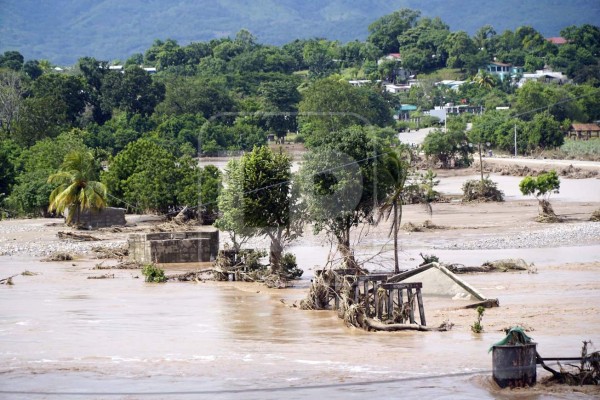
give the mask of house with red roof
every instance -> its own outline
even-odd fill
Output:
[[[547,40],[547,41],[558,46],[566,44],[568,42],[565,38],[561,37],[550,37],[545,39]]]

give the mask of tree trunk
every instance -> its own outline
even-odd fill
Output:
[[[556,215],[551,205],[548,200],[544,199],[543,199],[539,201],[539,202],[541,209],[541,214],[547,216],[556,217]]]
[[[402,212],[402,203],[398,204],[398,201],[394,201],[393,204],[394,215],[393,226],[394,232],[393,230],[394,240],[394,269],[395,273],[399,273],[400,269],[399,270],[398,250],[399,252],[398,245],[398,229],[401,222]]]
[[[480,166],[481,182],[482,190],[483,188],[483,184],[484,180],[483,175],[483,165],[482,158],[481,145],[481,141],[479,144],[478,150],[479,148],[479,156]]]
[[[269,235],[271,239],[269,257],[269,261],[271,268],[272,273],[281,273],[281,263],[283,248],[281,241],[281,233],[278,229],[277,235]]]
[[[350,245],[350,228],[345,228],[342,234],[337,237],[338,241],[338,250],[343,258],[343,263],[345,264],[345,268],[350,269],[359,269],[355,259],[353,251]]]

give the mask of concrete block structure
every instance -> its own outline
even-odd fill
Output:
[[[87,209],[81,212],[79,216],[79,224],[89,229],[93,229],[105,227],[118,226],[122,226],[126,225],[125,212],[124,208],[105,207],[99,210],[93,210]],[[77,215],[74,215],[73,222],[77,221]]]
[[[219,245],[219,234],[218,230],[211,228],[206,228],[201,231],[148,233],[130,234],[128,239],[129,257],[134,260],[141,263],[156,263],[160,264],[173,263],[182,263],[207,262],[215,260],[217,256]]]

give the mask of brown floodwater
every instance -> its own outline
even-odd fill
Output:
[[[260,286],[245,285],[240,291],[227,282],[146,284],[137,270],[114,271],[116,279],[90,280],[86,278],[104,271],[92,271],[90,262],[43,263],[35,260],[0,256],[0,278],[28,270],[40,275],[15,277],[15,286],[0,286],[0,398],[19,399],[42,398],[135,398],[296,399],[319,398],[340,399],[369,397],[459,399],[514,398],[525,399],[590,398],[590,394],[566,393],[508,392],[498,390],[490,381],[491,357],[487,349],[503,335],[495,330],[478,335],[459,329],[442,333],[434,332],[370,333],[348,328],[330,311],[301,311],[286,305],[303,297],[309,281],[306,277],[296,288],[273,293]],[[526,275],[521,290],[534,284],[550,290],[540,292],[549,298],[555,293],[549,288],[569,278],[576,284],[598,283],[598,272],[591,270],[574,273]],[[507,277],[480,276],[474,280],[493,296],[502,295],[505,305],[540,301],[520,291],[506,291]],[[578,349],[581,337],[574,335],[561,338],[543,330],[534,338],[563,356]],[[585,337],[600,342],[599,331],[585,331]],[[600,303],[598,290],[588,293],[587,301]],[[314,248],[309,248],[300,251],[308,255]]]

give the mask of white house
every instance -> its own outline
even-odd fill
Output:
[[[524,73],[516,85],[520,88],[528,81],[533,80],[546,83],[551,83],[562,84],[570,82],[569,78],[561,72],[556,72],[549,69],[545,69],[541,70],[537,70],[535,73]]]

